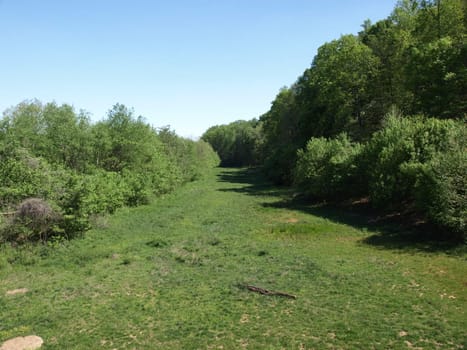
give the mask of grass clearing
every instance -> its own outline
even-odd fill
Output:
[[[48,246],[0,247],[0,342],[13,337],[37,334],[44,339],[44,349],[153,349],[157,348],[196,349],[414,349],[461,349],[467,347],[467,262],[465,249],[423,249],[423,244],[392,247],[371,243],[379,236],[377,227],[365,227],[344,219],[338,220],[336,213],[282,205],[290,195],[287,190],[273,187],[259,179],[255,171],[218,169],[212,177],[193,183],[146,206],[120,210],[83,238],[67,242],[58,241]],[[247,284],[297,295],[297,300],[253,293],[241,287]],[[7,295],[8,291],[26,287],[27,293]]]

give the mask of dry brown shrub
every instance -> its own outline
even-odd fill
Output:
[[[13,227],[22,227],[28,230],[20,230],[24,236],[25,233],[27,237],[23,237],[27,240],[40,240],[45,241],[49,235],[53,230],[53,226],[59,221],[60,216],[45,200],[38,198],[29,198],[20,203],[14,216],[12,222]]]
[[[52,218],[54,214],[54,212],[51,207],[47,202],[42,199],[38,198],[29,198],[20,203],[17,210],[16,217],[22,219],[29,219],[34,220],[40,222],[44,222]]]

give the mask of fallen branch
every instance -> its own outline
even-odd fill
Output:
[[[262,295],[275,296],[288,297],[286,298],[296,299],[296,296],[288,293],[276,291],[269,290],[258,287],[251,285],[246,285],[243,287],[251,291],[262,294]]]
[[[16,214],[17,212],[18,211],[15,211],[11,212],[0,212],[0,215],[5,216],[11,216]]]

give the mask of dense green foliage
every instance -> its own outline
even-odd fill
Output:
[[[366,145],[363,158],[369,185],[369,193],[373,203],[379,206],[395,206],[404,200],[410,199],[419,174],[418,170],[429,164],[434,157],[439,154],[446,155],[452,151],[451,144],[457,140],[457,136],[467,136],[464,124],[448,120],[409,118],[397,118],[391,117],[385,127],[376,133]]]
[[[317,138],[311,139],[303,150],[299,150],[297,163],[294,176],[296,184],[308,195],[317,198],[340,198],[357,194],[361,187],[359,174],[356,159],[359,155],[361,151],[361,146],[351,142],[346,134],[342,134],[333,139]]]
[[[390,17],[373,24],[366,20],[359,35],[345,35],[320,47],[311,65],[290,87],[282,88],[272,103],[270,110],[252,123],[254,130],[250,132],[257,139],[241,143],[251,148],[241,153],[258,160],[268,177],[277,183],[284,184],[296,183],[307,195],[322,199],[343,199],[353,196],[368,196],[375,207],[400,209],[414,205],[419,212],[443,227],[462,235],[465,231],[466,195],[465,191],[466,169],[465,121],[467,117],[467,3],[462,0],[399,0]],[[233,140],[244,138],[225,132],[233,126],[218,126],[206,133],[206,139],[217,150],[232,149]],[[224,165],[228,165],[229,153],[219,152]],[[235,164],[248,166],[249,162],[237,158]]]
[[[168,128],[165,127],[158,130],[158,136],[164,146],[165,151],[171,160],[175,163],[177,172],[177,177],[183,181],[192,181],[202,177],[207,169],[219,165],[219,156],[214,152],[209,144],[203,140],[195,142],[187,139],[181,138]]]
[[[221,165],[229,167],[236,166],[249,166],[254,165],[258,162],[257,155],[260,134],[258,126],[258,121],[254,119],[251,121],[238,121],[225,125],[215,126],[210,128],[203,134],[202,139],[210,144],[218,154],[221,160]]]
[[[466,185],[467,181],[467,149],[466,145],[467,131],[465,124],[451,120],[442,120],[431,118],[403,118],[392,116],[386,122],[384,128],[374,134],[368,142],[360,143],[352,143],[344,133],[333,139],[312,138],[303,150],[298,150],[298,159],[294,176],[296,184],[308,195],[316,199],[342,199],[357,196],[368,196],[374,206],[384,209],[397,209],[412,204],[430,220],[460,235],[466,230],[467,207]]]
[[[437,152],[433,154],[430,160],[418,166],[417,179],[415,186],[415,196],[418,207],[425,212],[432,221],[461,235],[463,233],[465,238],[467,227],[467,194],[467,130],[464,124],[457,129],[450,129],[451,134],[446,145],[450,150],[446,152]]]
[[[311,65],[292,86],[281,90],[272,104],[271,109],[260,118],[265,146],[265,170],[275,181],[289,183],[291,178],[290,170],[295,162],[297,150],[303,148],[311,137],[333,137],[345,131],[353,141],[365,141],[384,126],[385,114],[395,109],[408,116],[421,114],[436,118],[449,118],[462,120],[467,115],[467,45],[466,10],[461,0],[441,0],[437,2],[406,0],[398,3],[390,17],[374,24],[365,21],[363,29],[357,36],[347,35],[321,46]],[[439,18],[441,30],[437,31],[438,25],[432,22]]]
[[[127,205],[132,206],[147,203],[152,196],[169,192],[183,183],[200,177],[208,169],[217,165],[219,159],[211,147],[203,141],[196,142],[179,137],[166,128],[158,131],[146,123],[142,117],[136,118],[131,110],[120,104],[114,105],[104,120],[93,125],[84,111],[77,114],[70,105],[59,106],[54,103],[43,104],[37,101],[26,101],[5,112],[0,124],[0,211],[7,213],[0,223],[0,238],[21,241],[46,237],[38,234],[24,238],[23,231],[31,230],[32,221],[26,225],[18,216],[20,203],[30,198],[37,198],[43,201],[30,202],[41,208],[52,208],[54,219],[47,230],[47,237],[56,236],[72,237],[80,234],[88,228],[90,216],[114,212],[117,208]],[[38,226],[45,225],[39,221]]]

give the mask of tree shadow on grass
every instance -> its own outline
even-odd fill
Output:
[[[384,212],[373,209],[367,201],[353,201],[330,203],[313,201],[308,198],[294,194],[294,189],[290,187],[277,187],[263,177],[259,169],[244,168],[239,170],[227,169],[218,175],[219,181],[238,185],[234,187],[218,189],[219,191],[243,193],[254,196],[270,196],[278,198],[275,202],[264,202],[262,206],[298,211],[330,220],[337,223],[345,224],[364,231],[377,232],[361,240],[362,244],[370,245],[382,249],[399,250],[407,252],[423,252],[427,253],[442,252],[454,255],[464,255],[467,251],[467,245],[462,241],[428,223],[419,220],[417,216],[412,213]]]
[[[222,188],[218,190],[222,192],[231,192],[242,193],[255,196],[272,196],[280,198],[286,197],[291,195],[291,188],[283,186],[275,186],[265,179],[259,168],[248,168],[234,169],[225,168],[225,170],[218,175],[218,182],[230,183],[236,187]]]
[[[461,255],[467,252],[466,246],[463,242],[446,232],[441,232],[439,228],[424,222],[419,222],[410,215],[390,212],[382,213],[371,208],[369,204],[327,203],[313,203],[302,198],[291,198],[271,203],[263,203],[267,207],[282,208],[299,211],[330,220],[337,223],[345,224],[363,231],[376,232],[362,239],[361,243],[383,249],[398,250],[409,252],[424,252],[428,253],[441,252],[456,255]]]

